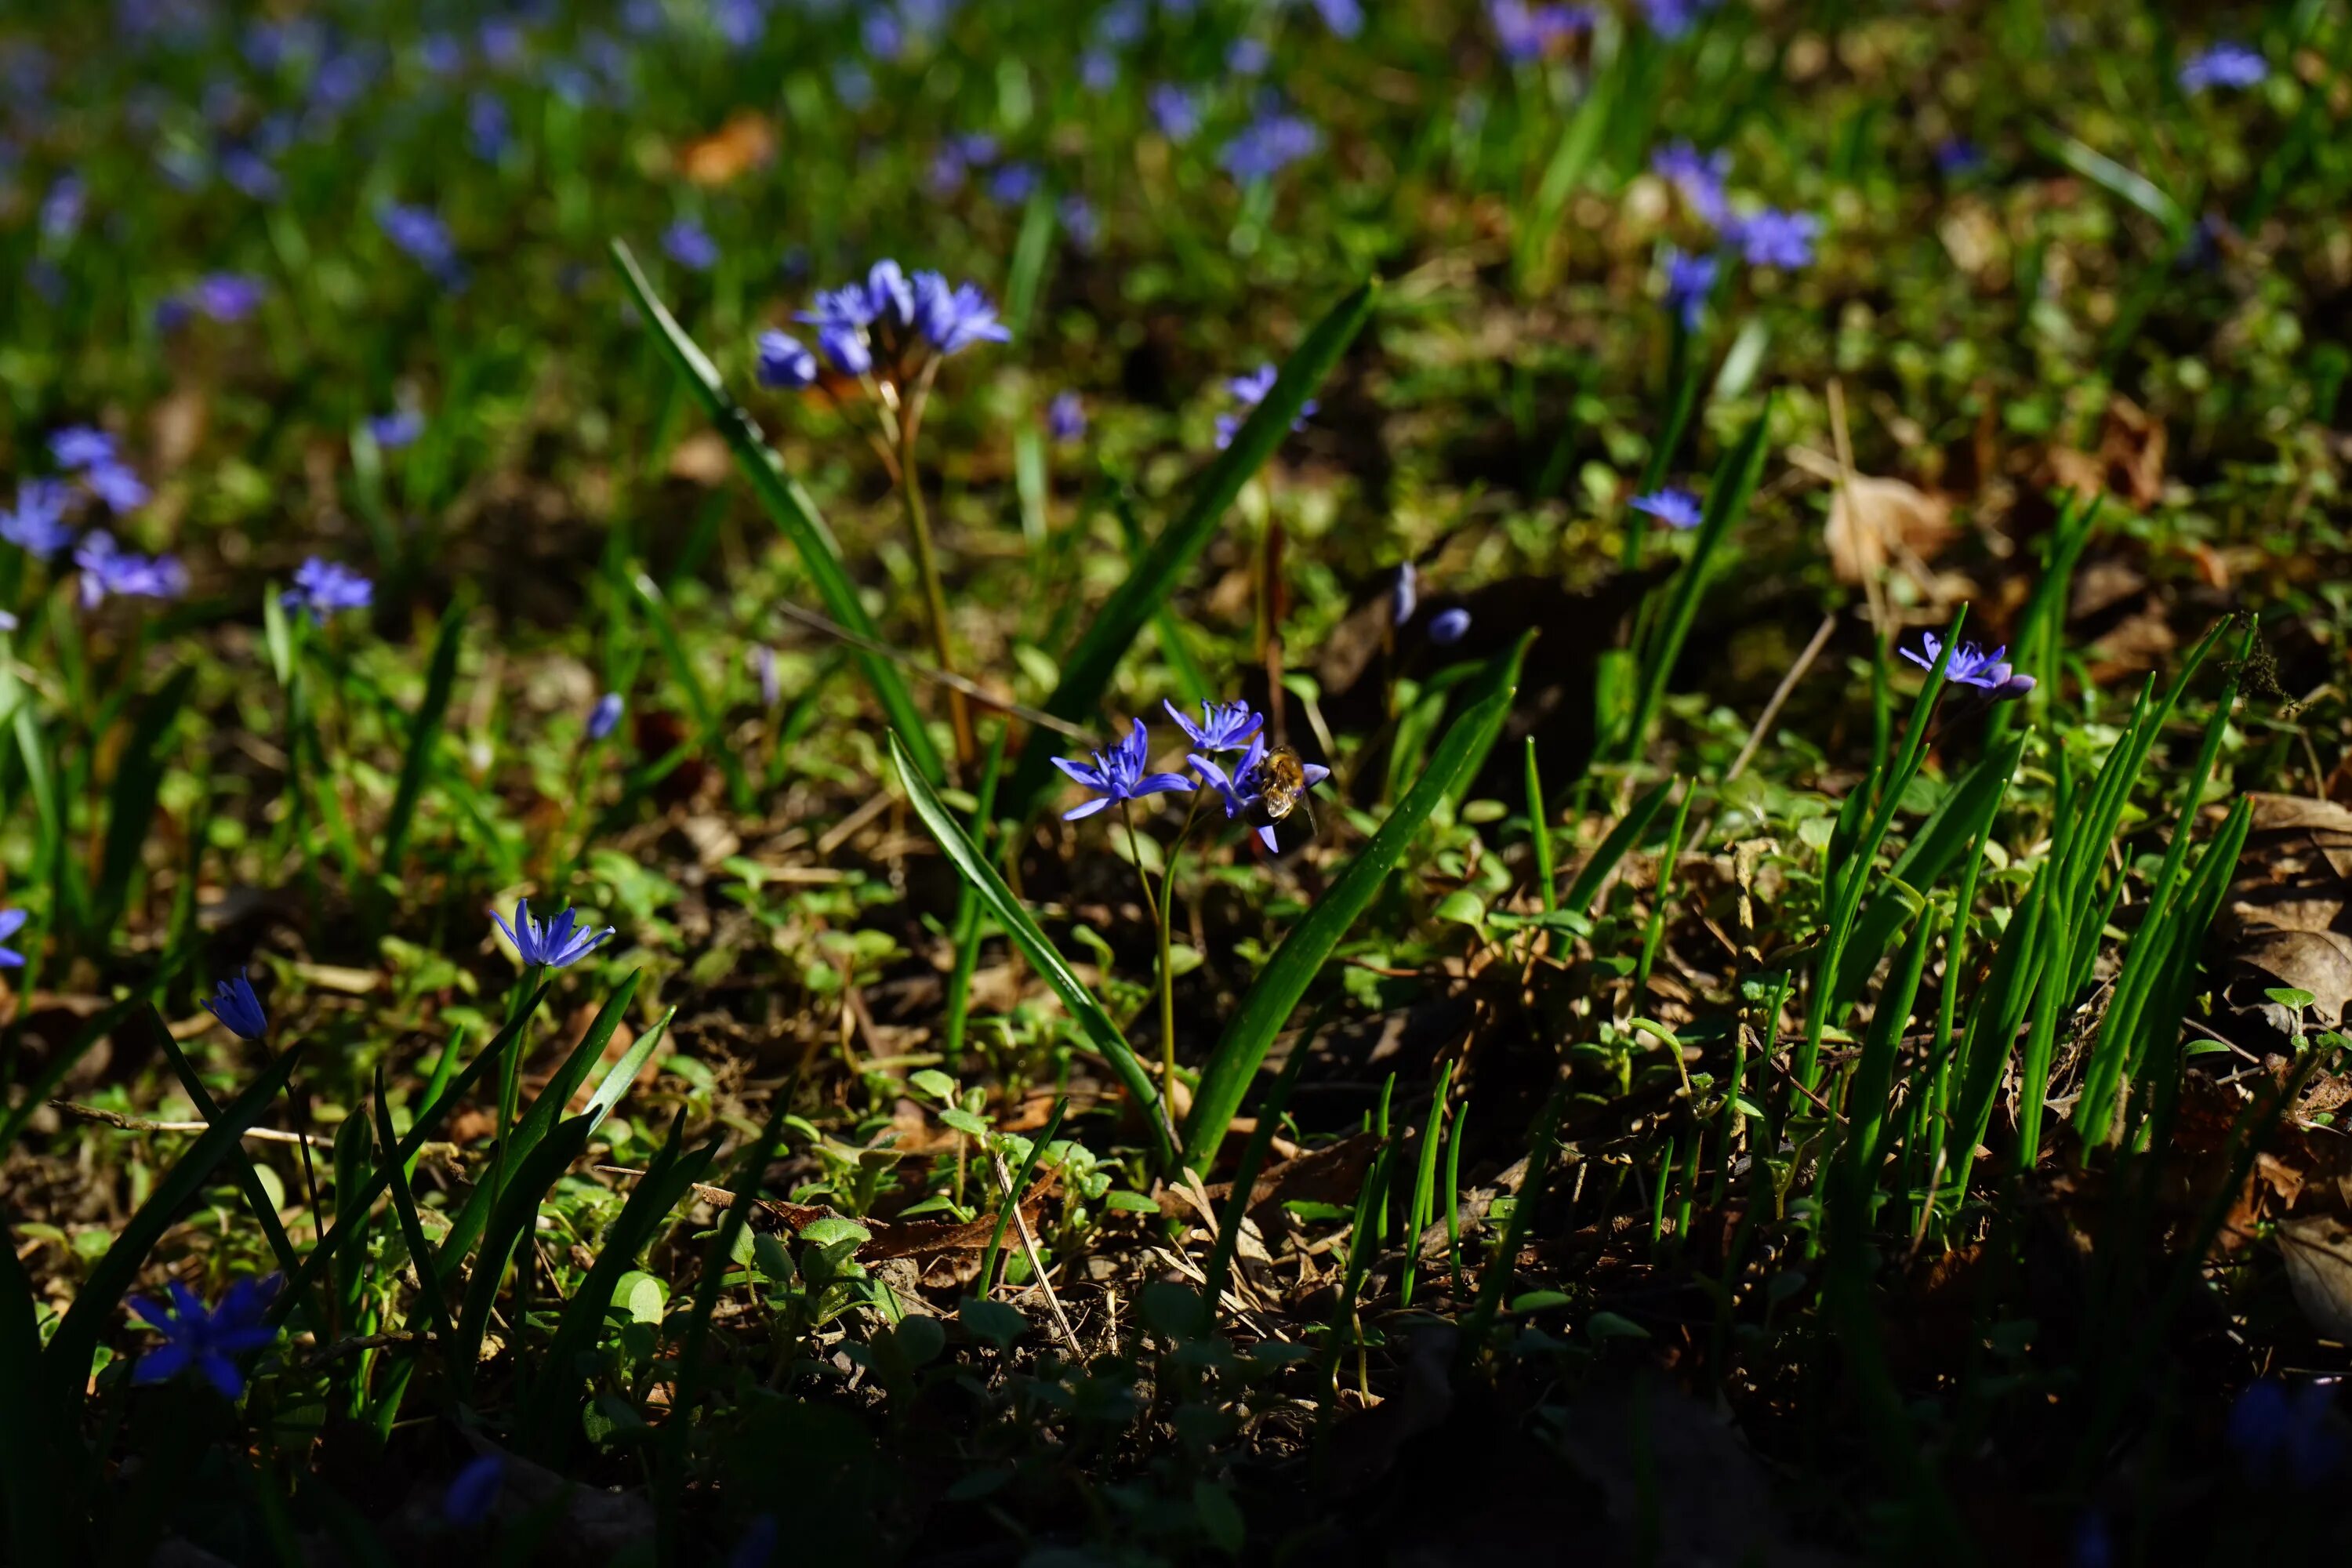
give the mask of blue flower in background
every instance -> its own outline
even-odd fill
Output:
[[[1697,331],[1703,319],[1706,306],[1714,290],[1719,272],[1719,259],[1713,254],[1688,256],[1669,246],[1665,254],[1666,274],[1665,303],[1686,331]]]
[[[1676,142],[1656,151],[1650,161],[1651,171],[1675,187],[1696,216],[1711,226],[1722,226],[1728,215],[1725,190],[1731,164],[1730,153],[1720,149],[1710,154],[1702,154],[1688,142]]]
[[[796,390],[815,383],[819,369],[814,354],[802,342],[786,332],[771,330],[759,334],[755,378],[760,385],[772,389]]]
[[[1083,250],[1091,250],[1099,238],[1099,224],[1093,206],[1083,195],[1074,193],[1065,196],[1057,205],[1057,215],[1062,226],[1069,235],[1074,245]]]
[[[61,242],[72,238],[79,229],[86,207],[86,186],[78,175],[68,174],[59,176],[52,184],[41,204],[38,220],[42,234],[51,241]]]
[[[1117,87],[1120,77],[1120,67],[1117,57],[1107,50],[1097,48],[1086,51],[1080,59],[1080,81],[1088,91],[1099,94],[1108,93]]]
[[[1360,0],[1310,0],[1311,5],[1332,33],[1344,39],[1354,39],[1360,32],[1364,24],[1364,15]]]
[[[92,494],[116,514],[126,513],[144,505],[150,498],[148,488],[127,466],[110,461],[89,467],[81,477]]]
[[[268,1346],[277,1338],[277,1327],[265,1321],[265,1313],[281,1281],[278,1275],[241,1280],[228,1289],[216,1309],[208,1310],[195,1295],[177,1280],[169,1281],[170,1301],[156,1298],[134,1298],[131,1310],[165,1336],[163,1343],[140,1356],[133,1373],[134,1384],[164,1382],[193,1366],[226,1397],[234,1400],[243,1394],[246,1381],[233,1358]]]
[[[1689,31],[1704,13],[1714,8],[1720,0],[1641,0],[1642,10],[1651,27],[1662,37],[1670,40],[1679,38]]]
[[[1523,0],[1488,0],[1488,16],[1503,57],[1513,63],[1526,63],[1544,57],[1566,40],[1591,25],[1590,14],[1580,7],[1562,5],[1528,5]]]
[[[1471,624],[1471,615],[1465,608],[1454,607],[1441,612],[1432,618],[1428,626],[1428,636],[1431,643],[1443,647],[1456,644],[1465,636]]]
[[[1271,50],[1265,43],[1255,37],[1244,37],[1234,40],[1227,49],[1225,62],[1228,69],[1238,76],[1254,77],[1263,74],[1271,63]]]
[[[2335,1393],[2328,1384],[2310,1381],[2292,1390],[2273,1378],[2251,1384],[2233,1405],[2225,1426],[2226,1442],[2237,1452],[2250,1478],[2262,1480],[2283,1471],[2299,1488],[2309,1489],[2339,1466],[2344,1455],[2343,1438],[2331,1421]]]
[[[1147,95],[1147,105],[1154,124],[1170,142],[1181,144],[1191,140],[1199,131],[1201,117],[1195,95],[1181,87],[1171,83],[1160,83],[1151,88]]]
[[[1051,760],[1057,768],[1086,788],[1097,792],[1100,798],[1090,800],[1063,814],[1064,821],[1076,820],[1092,815],[1113,804],[1175,791],[1188,791],[1194,787],[1192,781],[1179,773],[1145,772],[1149,762],[1149,738],[1143,722],[1133,719],[1129,734],[1106,752],[1093,752],[1091,764],[1057,757]]]
[[[1163,699],[1163,708],[1193,744],[1209,752],[1244,749],[1264,726],[1265,717],[1252,710],[1246,701],[1238,700],[1226,705],[1204,700],[1202,721],[1197,724],[1171,702]]]
[[[0,909],[0,943],[12,941],[27,921],[28,914],[22,909]],[[13,947],[0,945],[0,967],[21,968],[26,964],[26,955]]]
[[[149,557],[120,550],[110,532],[95,529],[75,549],[74,561],[79,572],[81,601],[85,608],[93,608],[109,596],[173,598],[186,589],[184,570],[170,556]]]
[[[1234,178],[1245,183],[1272,177],[1285,168],[1316,153],[1320,147],[1320,133],[1312,123],[1297,116],[1278,112],[1265,112],[1224,145],[1220,155],[1221,163]]]
[[[1951,137],[1938,143],[1934,152],[1934,157],[1938,172],[1948,178],[1958,178],[1982,170],[1986,161],[1982,151],[1965,138]]]
[[[576,924],[576,910],[570,909],[543,924],[531,918],[527,898],[518,902],[512,925],[493,910],[493,921],[513,944],[526,965],[563,969],[585,955],[615,934],[611,925],[593,933]]]
[[[868,12],[861,26],[861,37],[866,51],[878,59],[896,61],[903,56],[907,47],[906,33],[896,15],[886,9],[876,9]]]
[[[777,653],[773,647],[763,644],[756,647],[751,651],[749,658],[760,690],[762,705],[772,710],[782,700],[781,677]]]
[[[942,355],[952,355],[978,342],[1009,342],[1011,331],[997,321],[995,308],[976,285],[968,281],[952,287],[937,272],[922,272],[915,275],[913,324],[918,333]]]
[[[266,287],[260,280],[242,274],[215,272],[200,279],[191,290],[192,301],[199,311],[215,321],[227,323],[242,321],[258,309],[266,295]]]
[[[53,558],[71,542],[71,532],[63,521],[72,495],[67,486],[58,480],[35,479],[19,482],[14,509],[0,513],[0,537],[43,562]]]
[[[764,35],[767,25],[766,6],[761,0],[717,0],[711,13],[713,24],[723,38],[737,48],[747,48],[758,43]]]
[[[463,69],[466,62],[465,46],[457,38],[448,33],[433,33],[422,39],[418,47],[419,62],[428,73],[443,77],[453,75]]]
[[[1087,420],[1082,401],[1076,392],[1066,390],[1055,395],[1045,415],[1048,434],[1058,443],[1071,444],[1084,439],[1087,426]]]
[[[754,1518],[725,1560],[725,1568],[771,1568],[780,1541],[781,1528],[777,1516],[772,1513],[763,1513]]]
[[[241,973],[228,980],[217,982],[215,996],[202,1003],[221,1023],[240,1037],[249,1041],[261,1040],[268,1030],[267,1016],[248,979]]]
[[[283,180],[267,158],[252,148],[237,148],[223,152],[220,158],[220,171],[225,180],[234,188],[252,199],[265,203],[276,201],[283,193]]]
[[[1025,163],[1015,162],[1004,164],[992,174],[988,185],[989,197],[1002,205],[1013,205],[1025,203],[1037,188],[1039,176],[1034,167]]]
[[[462,270],[449,230],[439,216],[425,207],[388,202],[377,213],[378,225],[393,244],[447,285],[454,285],[462,276]]]
[[[370,437],[381,451],[397,450],[411,445],[420,437],[425,428],[425,418],[415,409],[403,407],[383,415],[369,417],[365,422]]]
[[[511,139],[510,119],[503,100],[488,91],[478,91],[468,100],[467,111],[468,141],[477,156],[485,162],[496,163],[501,159]]]
[[[1703,513],[1699,499],[1688,490],[1670,489],[1638,497],[1630,503],[1633,510],[1654,518],[1677,531],[1686,531],[1696,527],[1702,520]]]
[[[342,611],[366,609],[372,605],[373,588],[369,579],[340,564],[314,556],[306,560],[294,574],[294,586],[281,594],[281,605],[307,612],[314,625],[322,625],[330,616]]]
[[[2016,672],[2005,659],[2006,647],[1998,647],[1989,652],[1974,642],[1962,642],[1954,648],[1946,670],[1947,680],[1984,690],[1993,701],[2022,697],[2037,684],[2033,676]],[[1924,653],[1907,648],[1898,648],[1902,656],[1922,668],[1932,671],[1943,652],[1943,640],[1933,632],[1922,632]]]
[[[1227,384],[1228,390],[1245,410],[1256,406],[1273,388],[1278,378],[1278,371],[1270,363],[1265,363],[1255,372],[1230,379]],[[1242,416],[1222,413],[1216,418],[1217,446],[1220,450],[1229,447],[1242,422]],[[1309,397],[1290,426],[1294,432],[1304,430],[1306,418],[1318,411],[1319,403]]]
[[[1814,244],[1820,230],[1820,220],[1812,215],[1768,208],[1735,221],[1727,228],[1727,237],[1741,247],[1743,257],[1749,265],[1793,269],[1810,266],[1814,258]]]
[[[679,218],[666,230],[661,242],[664,252],[674,261],[694,271],[709,271],[719,258],[719,247],[704,228],[691,218]]]
[[[1392,580],[1390,594],[1391,627],[1402,627],[1412,619],[1419,605],[1417,568],[1412,561],[1408,561],[1400,564]]]
[[[592,742],[601,741],[608,737],[616,728],[625,710],[625,700],[618,692],[607,692],[601,697],[592,709],[586,726],[587,738]]]
[[[481,1454],[467,1463],[453,1479],[444,1495],[441,1510],[443,1521],[455,1528],[467,1529],[485,1523],[503,1491],[506,1471],[506,1456],[495,1452]]]
[[[76,426],[60,428],[50,435],[47,443],[52,458],[61,468],[70,472],[112,463],[115,459],[116,447],[111,435],[93,426]]]
[[[871,103],[874,90],[871,74],[856,60],[843,60],[836,64],[832,74],[835,92],[844,106],[855,111],[863,110]]]
[[[2190,58],[2180,67],[2177,79],[2182,90],[2194,95],[2213,88],[2246,89],[2261,84],[2270,73],[2267,62],[2258,51],[2233,40],[2216,43]]]

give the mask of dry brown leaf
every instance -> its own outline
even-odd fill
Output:
[[[2290,1287],[2299,1308],[2316,1332],[2333,1342],[2352,1344],[2352,1231],[2334,1216],[2321,1215],[2282,1223],[2275,1235],[2287,1268]]]
[[[1843,583],[1860,584],[1884,572],[1889,563],[1906,556],[1925,562],[1938,554],[1952,533],[1949,502],[1902,480],[1857,475],[1841,485],[1833,495],[1824,532],[1834,573]]]
[[[2168,440],[2166,426],[2126,398],[2116,396],[2107,407],[2096,452],[2086,452],[2066,447],[2053,447],[2046,455],[2047,478],[2087,500],[2112,493],[2128,500],[2134,506],[2144,509],[2161,499]]]
[[[679,151],[677,165],[689,183],[708,187],[723,185],[772,161],[777,149],[777,136],[768,119],[755,110],[744,108],[732,114],[716,132],[686,143]]]
[[[706,430],[694,433],[681,440],[673,451],[667,471],[671,477],[683,479],[709,489],[727,483],[732,472],[732,459],[724,438],[714,431]]]

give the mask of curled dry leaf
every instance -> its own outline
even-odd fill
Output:
[[[1949,503],[1903,480],[1857,476],[1837,488],[1823,534],[1835,574],[1843,582],[1856,584],[1884,572],[1891,562],[1928,561],[1940,552],[1952,532]]]
[[[2352,1230],[2330,1215],[2284,1222],[2275,1232],[2295,1301],[2315,1331],[2327,1340],[2352,1345]]]
[[[2263,1012],[2282,1034],[2294,1032],[2294,1019],[2263,994],[2270,989],[2291,988],[2310,993],[2320,1021],[2336,1026],[2352,1003],[2352,915],[2347,915],[2346,889],[2352,886],[2352,811],[2324,800],[2259,793],[2252,796],[2252,829],[2215,930],[2220,949],[2233,972],[2229,996],[2242,1012]]]

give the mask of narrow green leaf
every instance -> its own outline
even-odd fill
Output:
[[[1379,290],[1376,279],[1355,289],[1328,312],[1282,366],[1276,384],[1238,430],[1229,446],[1195,483],[1184,510],[1168,524],[1107,602],[1094,615],[1063,665],[1061,679],[1044,710],[1071,722],[1088,722],[1136,635],[1181,584],[1243,487],[1279,447],[1307,401],[1321,384],[1370,316]],[[1033,732],[1007,791],[1004,815],[1024,819],[1052,773],[1049,746]]]
[[[902,739],[893,733],[893,756],[916,813],[960,873],[1057,994],[1087,1039],[1125,1085],[1153,1128],[1155,1142],[1164,1160],[1174,1153],[1155,1087],[1112,1020],[1076,976],[984,856],[973,845],[906,752]]]
[[[1185,1162],[1196,1170],[1208,1171],[1254,1077],[1278,1033],[1332,952],[1362,912],[1430,816],[1450,795],[1472,757],[1484,754],[1510,708],[1517,680],[1524,643],[1492,661],[1478,681],[1479,694],[1433,749],[1426,770],[1372,837],[1278,946],[1226,1024],[1201,1080],[1186,1126]]]
[[[1558,908],[1577,915],[1588,915],[1605,879],[1641,839],[1665,807],[1676,780],[1670,778],[1656,784],[1636,799],[1585,863],[1560,900]]]
[[[656,342],[726,442],[761,506],[793,545],[832,619],[851,631],[874,641],[884,640],[866,611],[812,498],[786,470],[754,421],[729,395],[713,364],[656,298],[626,244],[615,238],[610,251],[639,310],[654,328]],[[945,776],[941,761],[923,728],[920,712],[894,663],[880,656],[859,649],[853,654],[893,729],[905,737],[910,754],[927,779],[936,782]]]
[[[129,740],[120,755],[109,796],[108,824],[93,905],[91,936],[100,942],[118,927],[127,904],[131,879],[138,868],[141,851],[152,831],[166,763],[165,749],[188,696],[194,675],[194,666],[182,666],[143,706]]]
[[[441,732],[455,680],[467,605],[462,597],[452,601],[438,627],[427,671],[425,692],[409,729],[406,752],[386,824],[378,868],[381,878],[398,879],[415,813],[434,766]]]
[[[484,1229],[482,1244],[474,1257],[462,1307],[446,1359],[446,1373],[462,1386],[469,1381],[509,1260],[518,1244],[534,1229],[539,1208],[553,1187],[583,1152],[595,1124],[595,1117],[584,1114],[559,1123],[513,1172]]]
[[[15,1238],[0,1224],[0,1410],[8,1413],[0,1422],[0,1511],[5,1514],[10,1561],[29,1564],[85,1560],[65,1549],[64,1534],[77,1513],[70,1479],[63,1474],[66,1460],[81,1451],[76,1433],[78,1401],[60,1400],[52,1370],[42,1362],[37,1300],[31,1279],[16,1255]]]
[[[1030,1142],[1028,1150],[1003,1196],[975,1282],[975,1290],[982,1299],[987,1299],[993,1288],[996,1266],[1004,1237],[1043,1152],[1057,1136],[1067,1108],[1066,1097],[1057,1097],[1047,1121],[1037,1137]]]
[[[385,1091],[383,1064],[379,1062],[375,1070],[373,1108],[379,1145],[386,1153],[383,1173],[393,1199],[393,1205],[417,1279],[420,1304],[432,1327],[436,1341],[445,1350],[454,1342],[455,1330],[435,1261],[434,1250],[425,1233],[402,1162],[391,1156],[399,1142],[392,1123]]]

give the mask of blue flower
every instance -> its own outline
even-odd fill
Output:
[[[1723,150],[1703,155],[1688,142],[1676,142],[1657,151],[1651,159],[1651,171],[1672,184],[1688,205],[1695,215],[1712,226],[1722,226],[1727,216],[1726,184],[1730,168],[1730,153]]]
[[[340,564],[312,555],[294,573],[294,586],[281,594],[280,604],[289,608],[298,608],[307,612],[314,625],[322,625],[329,616],[341,611],[364,609],[372,605],[373,589],[370,580]]]
[[[814,383],[818,375],[817,361],[809,349],[796,339],[780,331],[764,331],[757,340],[756,382],[765,388],[790,390],[803,388]]]
[[[225,1026],[240,1037],[250,1041],[261,1039],[268,1032],[267,1016],[248,979],[240,973],[228,980],[218,982],[214,997],[201,1004]]]
[[[1074,193],[1065,196],[1057,205],[1057,215],[1063,227],[1069,235],[1074,245],[1083,250],[1091,250],[1099,237],[1099,224],[1092,205],[1082,195]]]
[[[601,741],[608,737],[617,726],[625,710],[624,699],[618,692],[607,692],[601,697],[593,708],[586,725],[587,738],[593,742]]]
[[[772,710],[780,701],[782,695],[781,680],[777,653],[773,647],[763,644],[754,647],[748,656],[760,689],[762,706]]]
[[[92,466],[83,473],[84,482],[95,497],[117,514],[126,513],[145,504],[150,498],[148,488],[126,465],[109,461]]]
[[[260,1279],[247,1279],[228,1288],[216,1309],[209,1310],[179,1280],[169,1281],[170,1302],[155,1298],[134,1298],[131,1310],[164,1335],[164,1343],[141,1356],[132,1373],[134,1384],[163,1382],[194,1366],[226,1397],[234,1400],[243,1394],[246,1381],[233,1358],[268,1346],[277,1338],[277,1327],[264,1321],[266,1310],[281,1282],[278,1275]]]
[[[874,361],[866,330],[861,327],[828,325],[818,329],[819,346],[839,372],[850,376],[862,376],[872,369]]]
[[[1641,0],[1642,8],[1651,27],[1664,37],[1672,41],[1688,32],[1704,12],[1713,9],[1719,0]]]
[[[44,562],[54,557],[71,541],[71,532],[63,521],[71,493],[60,481],[37,479],[19,482],[15,509],[0,513],[0,538]]]
[[[95,529],[77,547],[73,557],[80,575],[80,598],[85,608],[93,608],[110,595],[135,597],[171,598],[185,591],[185,574],[177,562],[169,556],[148,557],[120,550],[110,532]]]
[[[1706,306],[1715,288],[1719,270],[1719,259],[1713,254],[1687,256],[1669,246],[1665,251],[1666,277],[1665,302],[1686,331],[1696,331],[1701,323]]]
[[[239,148],[223,152],[220,161],[221,174],[226,182],[242,194],[256,201],[274,202],[283,194],[283,181],[273,165],[262,154],[249,148]]]
[[[1227,69],[1241,77],[1255,77],[1265,72],[1271,62],[1271,49],[1265,42],[1255,37],[1244,37],[1235,39],[1227,48],[1225,59]]]
[[[1017,205],[1026,202],[1039,184],[1039,176],[1034,167],[1025,163],[1015,162],[1004,164],[992,174],[988,188],[992,199],[1004,205]]]
[[[485,162],[496,163],[502,157],[511,139],[509,116],[503,101],[488,91],[478,91],[469,100],[467,109],[468,141],[477,156]]]
[[[1246,753],[1230,775],[1212,759],[1196,753],[1187,756],[1203,784],[1220,797],[1228,821],[1250,812],[1260,803],[1261,793],[1254,786],[1268,748],[1262,734],[1254,739]],[[1329,769],[1320,764],[1304,763],[1302,769],[1306,784],[1310,789],[1329,777]],[[1268,851],[1278,852],[1278,843],[1271,823],[1259,823],[1255,831]]]
[[[512,925],[493,910],[494,923],[504,932],[526,965],[564,968],[589,953],[614,934],[614,928],[607,926],[593,933],[576,925],[576,910],[570,909],[543,924],[531,917],[527,898],[518,902]]]
[[[1412,619],[1417,609],[1419,602],[1417,567],[1408,560],[1398,567],[1391,587],[1391,624],[1392,627],[1402,627]]]
[[[455,1528],[470,1529],[487,1521],[503,1491],[507,1463],[503,1453],[483,1453],[467,1463],[451,1481],[445,1493],[441,1508],[442,1521]]]
[[[369,417],[365,422],[369,435],[380,450],[388,451],[405,448],[420,437],[425,428],[425,421],[421,414],[413,408],[398,408],[386,414]]]
[[[1947,680],[1981,689],[1994,701],[2021,697],[2036,685],[2034,677],[2014,671],[2005,658],[2005,645],[1988,652],[1973,642],[1962,642],[1954,648],[1946,669]],[[1922,668],[1932,671],[1943,652],[1943,640],[1933,632],[1922,632],[1924,653],[1907,648],[1898,649],[1902,656]]]
[[[1083,440],[1087,427],[1087,419],[1082,401],[1076,392],[1065,390],[1055,395],[1049,405],[1046,416],[1048,433],[1055,442],[1069,444]]]
[[[2249,1385],[2232,1407],[2225,1429],[2226,1442],[2238,1453],[2250,1476],[2260,1479],[2277,1473],[2282,1468],[2297,1487],[2308,1489],[2337,1467],[2344,1454],[2341,1436],[2332,1426],[2333,1391],[2326,1383],[2307,1382],[2292,1391],[2277,1380],[2264,1379]]]
[[[15,909],[0,910],[0,943],[12,940],[26,922],[28,915],[26,910]],[[23,968],[27,961],[22,952],[11,947],[0,945],[0,967]]]
[[[1194,95],[1181,86],[1171,83],[1160,83],[1150,89],[1147,96],[1147,104],[1154,124],[1170,142],[1181,144],[1190,141],[1199,129],[1201,115]]]
[[[267,291],[260,280],[241,274],[214,273],[200,279],[191,291],[195,308],[213,321],[228,324],[243,320],[259,307]]]
[[[1934,152],[1934,158],[1938,171],[1948,178],[1956,178],[1977,172],[1984,166],[1986,157],[1979,148],[1964,138],[1951,137],[1938,143]]]
[[[93,426],[76,426],[60,428],[50,435],[47,443],[52,458],[59,467],[70,472],[111,463],[115,460],[115,445],[111,435]]]
[[[1265,722],[1264,716],[1253,711],[1245,700],[1237,700],[1226,705],[1204,700],[1202,721],[1197,724],[1171,703],[1163,699],[1163,708],[1193,744],[1209,752],[1242,750],[1258,734]]]
[[[978,342],[1010,342],[1010,330],[997,321],[994,306],[974,284],[967,282],[950,287],[942,276],[933,271],[915,275],[913,324],[917,331],[941,355],[951,355]]]
[[[2259,52],[2239,42],[2226,41],[2214,44],[2182,64],[2177,77],[2182,91],[2193,94],[2213,88],[2247,89],[2260,84],[2268,77],[2268,63]]]
[[[1560,5],[1528,5],[1524,0],[1488,0],[1488,16],[1503,56],[1512,63],[1525,63],[1541,58],[1574,34],[1590,26],[1590,16],[1580,7]]]
[[[1080,58],[1080,81],[1088,91],[1098,94],[1109,93],[1117,87],[1119,79],[1119,64],[1116,56],[1108,50],[1097,48],[1086,51]]]
[[[388,202],[377,213],[378,225],[394,245],[446,284],[454,285],[462,276],[462,270],[449,230],[440,217],[426,207]]]
[[[44,236],[53,241],[62,241],[71,238],[79,229],[86,205],[86,186],[78,175],[68,174],[58,177],[43,199],[39,212],[39,226]]]
[[[1814,244],[1820,230],[1820,220],[1812,215],[1766,208],[1727,226],[1727,236],[1740,247],[1748,264],[1791,269],[1811,266],[1814,258]]]
[[[1450,646],[1459,642],[1468,631],[1471,622],[1470,613],[1466,609],[1456,606],[1441,612],[1431,619],[1426,633],[1432,643],[1440,646]]]
[[[708,271],[716,265],[719,256],[719,247],[704,228],[690,218],[680,218],[668,227],[662,238],[663,251],[674,261],[694,271]]]
[[[1312,123],[1297,116],[1266,111],[1225,144],[1220,154],[1221,163],[1234,179],[1246,183],[1269,178],[1294,163],[1316,153],[1321,144],[1320,133]]]
[[[1149,738],[1140,719],[1131,721],[1131,731],[1107,752],[1093,752],[1091,765],[1059,757],[1051,759],[1068,777],[1101,795],[1063,814],[1066,822],[1090,816],[1112,804],[1164,793],[1192,790],[1193,782],[1181,774],[1167,773],[1148,773]]]
[[[1696,527],[1702,520],[1703,513],[1699,499],[1688,490],[1669,488],[1637,498],[1631,502],[1633,509],[1654,518],[1678,531],[1685,531]]]
[[[1271,392],[1278,378],[1278,371],[1270,363],[1264,363],[1257,371],[1229,379],[1226,388],[1245,409],[1254,408]],[[1220,450],[1229,447],[1242,422],[1240,415],[1226,414],[1216,416],[1217,446]],[[1318,412],[1319,405],[1317,400],[1308,398],[1290,426],[1294,432],[1304,430],[1306,417]]]

